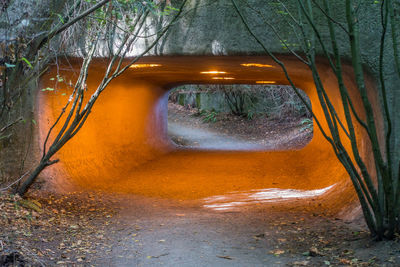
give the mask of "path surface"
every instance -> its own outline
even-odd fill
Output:
[[[319,208],[316,199],[297,200],[284,204],[262,203],[233,210],[216,210],[203,207],[204,201],[182,201],[127,195],[111,195],[104,192],[81,192],[53,196],[43,192],[30,194],[29,198],[40,203],[42,211],[38,214],[23,206],[16,209],[15,196],[10,199],[0,197],[0,206],[2,210],[0,234],[0,266],[15,260],[23,266],[135,266],[263,266],[400,266],[400,241],[373,242],[366,231],[365,226],[329,217]],[[26,214],[31,214],[31,219],[26,219]]]
[[[252,141],[248,140],[244,140],[233,137],[228,136],[225,134],[210,130],[206,128],[190,127],[185,125],[170,121],[168,124],[168,135],[173,137],[173,140],[177,140],[181,144],[188,148],[204,149],[209,150],[233,150],[237,151],[244,150],[264,150],[268,148],[257,144]]]
[[[186,267],[201,266],[310,266],[351,266],[396,266],[400,261],[400,247],[398,243],[392,242],[378,244],[371,242],[364,225],[348,224],[340,220],[334,220],[326,217],[316,209],[296,209],[296,203],[289,204],[284,208],[277,208],[272,205],[261,205],[226,211],[219,211],[202,208],[197,203],[166,201],[168,200],[131,197],[129,201],[124,200],[125,205],[118,203],[120,211],[114,218],[114,222],[107,232],[111,250],[97,254],[95,264],[101,266],[182,266]],[[351,264],[356,261],[362,264],[358,265]]]
[[[266,231],[265,218],[263,212],[238,212],[220,213],[183,205],[161,203],[159,202],[152,205],[135,201],[124,211],[126,212],[121,221],[122,225],[132,225],[121,230],[120,235],[129,237],[118,245],[114,246],[108,264],[115,266],[185,266],[189,267],[196,266],[271,266],[271,264],[286,264],[290,259],[282,260],[267,252],[275,248],[264,239],[260,242],[255,236],[262,234]],[[106,263],[103,258],[98,264]],[[136,228],[132,227],[133,221]]]
[[[314,217],[307,211],[294,210],[278,211],[270,206],[249,207],[233,211],[217,211],[199,207],[198,203],[178,202],[156,199],[134,197],[124,203],[119,205],[120,211],[114,219],[118,224],[111,225],[108,231],[111,250],[99,253],[97,257],[96,265],[121,266],[232,266],[301,266],[305,264],[309,266],[323,266],[325,261],[332,261],[330,255],[314,257],[308,257],[302,254],[314,246],[322,250],[325,241],[330,246],[336,246],[346,234],[351,236],[352,231],[362,231],[360,227],[347,227],[334,233],[341,226],[346,225],[342,222],[331,222],[322,216],[314,214]],[[353,244],[350,248],[347,244],[346,249],[350,249],[360,244]],[[315,232],[311,234],[313,227]],[[339,250],[344,248],[333,248]]]

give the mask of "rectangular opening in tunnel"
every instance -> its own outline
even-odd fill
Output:
[[[293,150],[302,148],[311,141],[313,134],[313,123],[312,118],[305,105],[290,86],[265,84],[261,85],[229,84],[209,84],[203,85],[189,84],[176,87],[170,91],[168,99],[168,134],[173,144],[180,148],[216,150],[243,151],[256,150],[260,151],[273,150]],[[304,98],[310,103],[308,96],[300,89]]]

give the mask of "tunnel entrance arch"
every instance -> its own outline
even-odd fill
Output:
[[[334,206],[339,207],[343,201],[350,202],[356,199],[347,174],[336,158],[329,144],[324,139],[320,131],[315,126],[313,139],[304,149],[295,151],[243,151],[239,152],[177,151],[169,146],[167,138],[167,126],[166,115],[168,91],[175,86],[192,83],[201,84],[217,83],[226,84],[257,84],[287,84],[284,73],[270,58],[255,56],[216,57],[210,56],[183,56],[179,57],[145,57],[121,77],[111,83],[100,98],[87,122],[79,134],[59,152],[60,164],[51,167],[45,174],[53,178],[53,186],[61,188],[68,181],[76,187],[128,193],[177,199],[199,199],[231,192],[276,188],[288,190],[319,190],[330,188],[326,194],[336,201]],[[52,121],[54,120],[69,94],[64,95],[60,92],[40,92],[38,96],[41,110],[38,114],[39,128],[39,137],[42,141]],[[294,59],[287,57],[284,61],[296,86],[303,89],[309,97],[316,115],[321,117],[322,113],[315,90],[311,75],[306,67]],[[339,98],[333,73],[327,67],[321,77],[333,102],[338,103]],[[100,61],[94,62],[89,74],[88,88],[95,87],[104,67]],[[47,85],[56,72],[50,72],[42,78],[43,87]],[[72,76],[66,72],[65,77]]]

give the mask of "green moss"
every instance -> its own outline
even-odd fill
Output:
[[[178,99],[178,104],[182,106],[184,106],[185,102],[185,95],[183,94],[179,94]]]
[[[196,107],[200,109],[201,107],[201,94],[200,93],[196,93]]]

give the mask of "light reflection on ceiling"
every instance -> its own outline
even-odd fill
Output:
[[[233,80],[236,78],[230,77],[214,77],[211,79],[218,80]]]
[[[295,199],[305,199],[320,196],[324,194],[333,188],[336,184],[330,186],[325,188],[313,190],[280,189],[278,188],[270,188],[240,192],[233,192],[229,194],[223,195],[219,195],[210,197],[203,199],[205,203],[202,207],[218,211],[234,210],[238,208],[243,206],[248,205],[259,203],[278,202],[287,201]]]
[[[256,81],[256,84],[274,84],[277,82],[275,81]]]
[[[133,64],[128,68],[146,68],[159,67],[163,65],[159,64]]]
[[[212,70],[210,71],[205,71],[199,72],[202,74],[225,74],[228,72],[222,71]]]
[[[252,63],[245,63],[241,64],[241,66],[248,67],[253,67],[268,68],[274,68],[274,66],[268,64]]]

